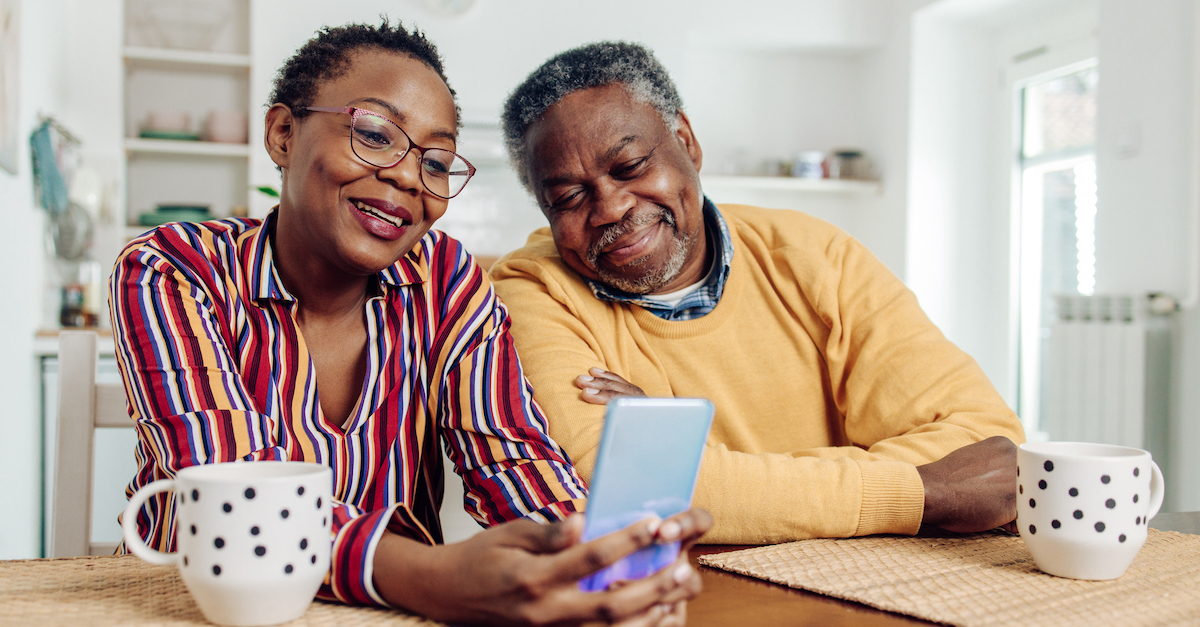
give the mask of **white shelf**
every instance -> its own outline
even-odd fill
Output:
[[[193,50],[140,47],[126,47],[124,51],[125,63],[157,65],[162,64],[179,66],[180,65],[205,66],[217,68],[234,68],[250,70],[251,62],[250,54],[224,53]]]
[[[740,176],[722,175],[702,176],[701,180],[705,188],[746,189],[774,191],[817,192],[859,194],[878,194],[881,190],[881,184],[877,181],[842,179],[811,179],[781,176]]]
[[[249,158],[249,144],[242,144],[196,141],[155,139],[133,138],[126,138],[125,146],[127,153],[147,153],[245,158]]]

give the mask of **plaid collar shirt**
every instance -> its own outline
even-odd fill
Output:
[[[631,304],[642,307],[660,318],[673,321],[685,321],[700,318],[711,312],[719,302],[729,275],[733,256],[733,243],[726,223],[713,203],[705,196],[702,212],[708,241],[713,243],[716,256],[705,283],[698,289],[687,295],[675,306],[647,298],[643,295],[629,293],[592,280],[586,280],[594,295],[602,301]]]

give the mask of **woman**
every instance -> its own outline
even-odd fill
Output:
[[[320,597],[350,603],[394,605],[445,621],[502,623],[627,619],[640,624],[678,623],[682,601],[698,592],[700,582],[685,560],[647,579],[596,595],[578,592],[577,579],[653,541],[694,542],[712,523],[706,513],[691,511],[660,525],[644,522],[591,543],[579,544],[584,487],[565,456],[551,439],[520,368],[508,332],[507,314],[481,270],[456,241],[430,229],[474,170],[454,152],[459,111],[434,46],[421,35],[384,23],[378,28],[360,25],[324,29],[285,63],[277,78],[266,120],[265,146],[282,173],[280,205],[263,221],[239,219],[164,226],[133,241],[118,259],[112,283],[112,314],[119,362],[139,433],[138,470],[128,492],[188,465],[239,460],[288,459],[324,463],[334,470],[335,517],[332,566]],[[462,544],[442,546],[437,513],[442,494],[439,436],[466,485],[468,510],[483,524],[496,525]],[[138,513],[138,530],[153,548],[173,550],[173,502],[162,495]]]

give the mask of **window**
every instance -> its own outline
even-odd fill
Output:
[[[1042,407],[1043,378],[1049,327],[1055,316],[1055,294],[1093,294],[1095,286],[1095,229],[1097,209],[1097,181],[1095,160],[1096,96],[1099,74],[1094,61],[1073,65],[1019,84],[1021,109],[1017,170],[1019,179],[1019,332],[1018,362],[1019,373],[1018,410],[1028,431],[1036,430]]]

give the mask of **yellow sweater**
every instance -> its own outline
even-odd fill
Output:
[[[710,314],[692,321],[664,321],[640,307],[600,301],[557,254],[548,228],[533,232],[526,246],[502,258],[491,271],[496,290],[512,314],[513,334],[526,373],[549,420],[551,436],[569,453],[583,477],[590,480],[605,408],[583,402],[572,380],[594,366],[618,373],[652,396],[705,397],[715,402],[716,414],[698,481],[695,504],[712,512],[717,523],[704,540],[711,543],[772,543],[814,537],[842,537],[882,533],[916,533],[922,520],[924,491],[915,466],[933,461],[960,447],[998,434],[1022,443],[1023,427],[972,358],[948,341],[919,308],[915,296],[862,245],[834,226],[798,212],[726,204],[719,208],[730,229],[734,250],[731,272],[719,304]]]

